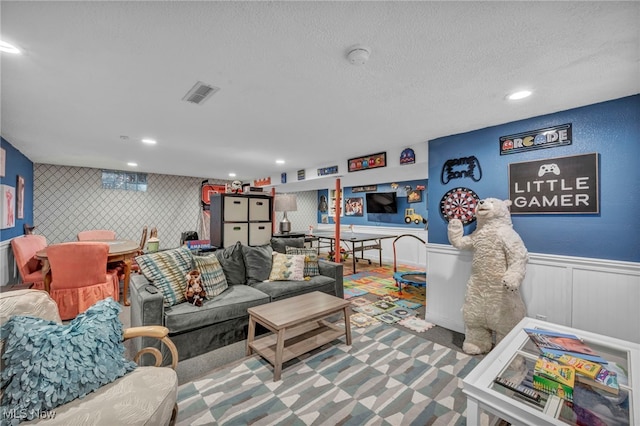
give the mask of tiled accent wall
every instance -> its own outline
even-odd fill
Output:
[[[195,230],[201,238],[207,239],[209,234],[209,220],[204,220],[200,206],[200,189],[203,178],[198,178],[157,174],[147,174],[148,190],[144,192],[102,189],[101,169],[34,164],[34,223],[37,227],[35,232],[46,237],[49,244],[75,240],[78,231],[90,229],[113,229],[119,238],[139,241],[143,226],[157,227],[161,249],[179,246],[181,232]],[[309,225],[316,225],[317,191],[297,192],[297,211],[287,213],[294,231],[306,231]],[[282,218],[282,213],[276,213],[277,222]],[[213,184],[227,182],[208,180]]]
[[[307,231],[310,224],[317,228],[317,191],[311,191],[299,192],[295,193],[296,197],[297,211],[291,212],[287,212],[287,216],[291,224],[291,230],[295,232],[300,232]],[[276,232],[278,232],[278,223],[283,219],[283,212],[276,212]]]
[[[82,230],[93,229],[113,229],[119,238],[139,241],[144,226],[157,227],[161,249],[179,246],[181,232],[194,230],[202,234],[202,221],[200,203],[200,187],[204,178],[200,178],[155,174],[148,174],[148,190],[144,192],[102,189],[101,169],[60,166],[45,164],[34,164],[34,223],[37,227],[35,232],[46,237],[49,244],[76,240],[77,233]],[[225,181],[209,181],[213,183],[225,183]]]

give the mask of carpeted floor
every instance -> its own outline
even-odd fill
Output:
[[[466,400],[461,390],[461,379],[478,363],[478,359],[407,332],[402,329],[380,323],[374,326],[353,329],[353,345],[347,346],[342,338],[315,351],[285,364],[281,381],[273,382],[272,366],[256,355],[231,363],[179,388],[178,401],[179,406],[178,425],[210,424],[241,425],[251,424],[260,425],[286,424],[293,425],[351,425],[374,424],[389,425],[414,424],[465,425]]]

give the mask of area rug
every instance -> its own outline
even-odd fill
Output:
[[[461,390],[462,380],[480,360],[396,328],[380,325],[353,330],[353,344],[347,347],[343,338],[302,357],[290,361],[283,367],[282,380],[273,382],[273,367],[260,357],[255,355],[214,371],[202,378],[180,386],[178,390],[178,425],[216,424],[221,425],[358,425],[369,424],[392,425],[410,424],[431,425],[462,425],[466,423],[466,399]]]
[[[345,294],[345,298],[361,296],[367,293],[373,294],[380,297],[387,296],[391,296],[398,299],[422,305],[426,304],[426,288],[409,285],[403,285],[401,294],[393,277],[393,265],[384,265],[366,268],[355,274],[345,275],[343,279]],[[421,271],[420,268],[404,265],[399,265],[396,270],[404,272],[415,271]]]

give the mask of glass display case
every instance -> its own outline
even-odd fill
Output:
[[[640,344],[625,341],[529,318],[525,318],[481,361],[463,381],[463,391],[467,396],[467,425],[479,425],[482,411],[515,425],[640,425],[640,417],[638,413],[640,389]],[[575,381],[572,398],[562,398],[533,388],[533,372],[536,361],[540,355],[540,350],[524,330],[525,328],[548,330],[575,335],[607,361],[605,368],[617,374],[619,389],[617,393],[603,390],[582,381]]]

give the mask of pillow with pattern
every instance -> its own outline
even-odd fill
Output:
[[[157,287],[163,294],[165,307],[172,306],[186,301],[185,292],[186,288],[185,277],[193,268],[193,256],[190,250],[184,247],[142,255],[135,258],[143,275]]]
[[[318,256],[317,250],[314,248],[304,248],[286,247],[286,254],[305,255],[304,274],[305,277],[311,277],[315,276],[320,275],[319,269]]]
[[[299,281],[304,280],[304,263],[305,255],[298,255],[274,253],[271,271],[269,277],[269,281]]]
[[[32,420],[44,411],[48,411],[73,400],[82,397],[136,369],[136,363],[124,359],[123,330],[118,315],[123,308],[111,298],[97,302],[66,325],[43,319],[27,316],[12,316],[0,329],[5,347],[3,356],[5,363],[1,376],[0,386],[5,391],[2,397],[1,405],[25,414],[24,420]]]
[[[199,271],[204,289],[208,298],[210,299],[222,293],[228,286],[228,284],[222,267],[215,253],[207,256],[194,256],[194,260],[195,268]]]

